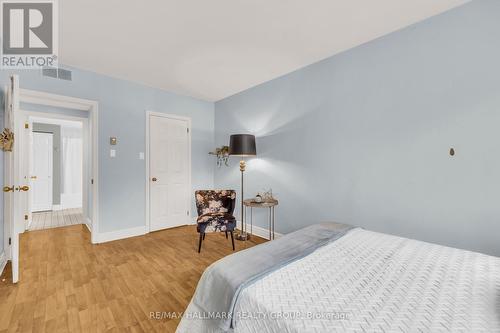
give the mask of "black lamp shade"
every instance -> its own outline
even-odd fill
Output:
[[[242,156],[256,156],[256,149],[255,136],[248,134],[236,134],[230,136],[229,155]]]

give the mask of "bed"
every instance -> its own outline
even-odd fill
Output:
[[[283,237],[224,258],[207,268],[176,332],[425,332],[445,331],[460,332],[500,332],[500,258],[389,235],[333,223],[312,226]]]

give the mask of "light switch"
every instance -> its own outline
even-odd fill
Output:
[[[112,149],[110,151],[110,157],[112,158],[116,157],[116,150]]]
[[[140,160],[144,160],[145,158],[144,152],[140,152],[139,154],[139,158]]]

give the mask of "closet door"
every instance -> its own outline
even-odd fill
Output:
[[[191,201],[190,176],[190,153],[189,120],[154,115],[150,115],[149,120],[150,127],[149,134],[149,161],[150,217],[150,231],[164,229],[189,224],[189,206]]]
[[[33,132],[33,164],[32,195],[32,211],[35,212],[52,210],[53,200],[53,181],[52,177],[53,173],[53,133],[47,133]]]

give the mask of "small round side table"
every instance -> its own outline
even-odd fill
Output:
[[[253,208],[268,208],[269,236],[269,240],[275,240],[275,208],[278,204],[278,200],[274,199],[260,202],[255,202],[254,199],[245,199],[243,202],[244,207],[245,221],[246,221],[247,212],[246,211],[248,206],[250,209],[250,224],[251,222],[250,230],[250,234],[253,235]]]

